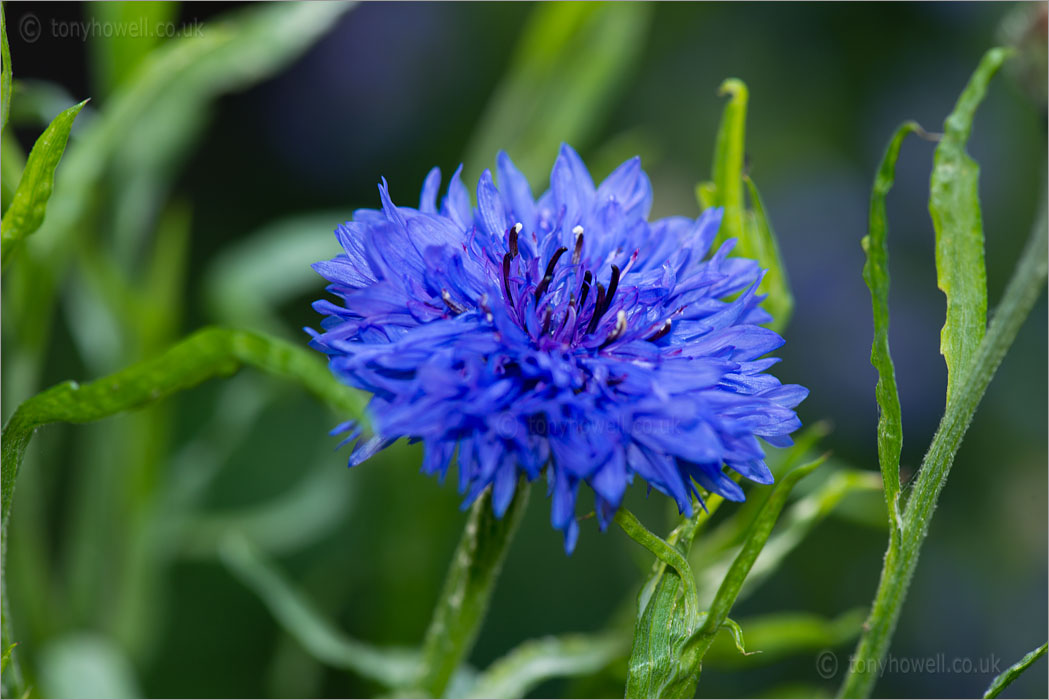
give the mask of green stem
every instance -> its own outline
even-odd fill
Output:
[[[530,486],[523,477],[518,481],[516,494],[510,506],[501,518],[497,518],[492,510],[490,489],[486,490],[471,508],[468,520],[450,566],[441,596],[436,607],[423,645],[420,671],[417,681],[418,689],[427,697],[442,698],[453,673],[467,657],[475,642],[510,542],[525,512]]]
[[[902,530],[898,540],[891,539],[872,609],[840,692],[843,697],[865,697],[869,695],[878,676],[878,669],[888,650],[938,497],[946,481],[956,453],[984,392],[1027,316],[1046,284],[1048,249],[1044,209],[1005,292],[1003,299],[973,360],[949,401],[943,418],[922,463],[913,492],[903,515]]]

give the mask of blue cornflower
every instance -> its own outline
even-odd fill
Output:
[[[578,488],[584,482],[593,489],[598,520],[605,527],[635,475],[674,499],[680,511],[690,515],[697,486],[737,502],[745,497],[724,467],[762,485],[773,482],[759,438],[774,446],[791,445],[789,434],[801,425],[793,409],[808,393],[802,386],[782,384],[765,371],[778,360],[764,356],[784,343],[778,334],[760,325],[770,320],[756,292],[763,273],[755,261],[730,256],[732,239],[707,256],[720,224],[721,209],[708,209],[697,220],[675,216],[648,222],[652,187],[637,158],[625,162],[596,188],[579,155],[562,145],[545,194],[535,200],[528,182],[503,152],[497,158],[498,190],[488,170],[479,179],[474,207],[457,169],[439,206],[440,171],[435,167],[425,179],[418,208],[394,206],[384,179],[379,186],[382,210],[361,209],[335,232],[344,252],[312,267],[332,284],[327,288],[341,303],[319,300],[313,308],[326,316],[310,345],[328,354],[331,369],[342,382],[374,394],[368,407],[376,435],[365,440],[353,423],[337,427],[356,443],[349,460],[354,467],[401,437],[424,443],[423,472],[444,478],[457,447],[459,487],[468,505],[491,485],[495,515],[502,515],[512,500],[519,473],[534,481],[546,467],[552,501],[551,518],[571,552],[578,534],[575,512]]]

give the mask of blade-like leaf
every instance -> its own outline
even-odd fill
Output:
[[[995,48],[985,54],[944,125],[944,133],[935,153],[930,185],[929,209],[936,234],[936,262],[938,286],[946,296],[946,320],[941,333],[941,350],[948,368],[947,402],[951,399],[976,350],[986,331],[987,299],[983,228],[978,193],[979,166],[965,151],[975,112],[984,97],[990,80],[1010,54],[1010,49]]]
[[[2,132],[7,123],[9,114],[13,75],[10,50],[7,36],[6,13],[4,7],[0,3],[0,43],[0,53],[2,53],[2,67],[0,67],[0,132]]]
[[[579,676],[595,673],[627,653],[626,640],[617,635],[583,635],[579,634],[531,640],[522,644],[495,662],[479,676],[466,697],[475,698],[520,698],[525,696],[540,683],[553,678]]]
[[[296,639],[312,656],[333,667],[347,669],[391,688],[400,684],[414,672],[418,661],[418,652],[406,649],[379,649],[349,637],[331,626],[327,621],[256,547],[243,535],[233,532],[225,536],[220,545],[221,560],[243,584],[255,592],[287,633]]]
[[[794,302],[785,266],[781,256],[777,240],[766,213],[764,203],[754,182],[749,176],[744,175],[743,179],[746,184],[750,200],[751,209],[744,213],[744,241],[761,267],[768,270],[759,288],[759,292],[768,295],[762,305],[774,319],[767,325],[779,333],[789,322],[792,313]]]
[[[886,210],[886,198],[894,183],[896,163],[903,140],[908,134],[921,130],[916,122],[906,122],[898,128],[890,142],[875,178],[870,205],[868,234],[861,242],[867,258],[863,270],[863,277],[871,292],[874,332],[871,354],[871,363],[877,371],[876,399],[879,408],[878,433],[878,453],[892,533],[895,537],[900,526],[900,456],[903,442],[901,409],[889,343],[889,290],[890,282],[887,238],[888,226]]]
[[[747,244],[744,239],[743,214],[743,172],[745,156],[745,127],[748,97],[748,89],[743,81],[729,77],[719,87],[718,94],[731,97],[725,106],[716,139],[712,172],[714,205],[724,208],[722,221],[717,240],[722,241],[735,237],[739,242],[736,254],[754,258],[746,248]]]
[[[197,332],[158,357],[129,367],[105,378],[83,385],[67,381],[22,402],[2,431],[2,487],[2,521],[5,527],[10,514],[14,485],[25,450],[35,430],[44,425],[57,422],[82,423],[97,420],[151,403],[214,377],[231,375],[243,365],[249,365],[297,381],[342,414],[360,418],[363,414],[363,399],[356,393],[338,382],[317,357],[302,347],[254,333],[218,328],[209,328]]]
[[[984,698],[995,698],[999,696],[1001,692],[1020,676],[1024,671],[1040,658],[1045,655],[1049,647],[1049,643],[1046,643],[1025,655],[1022,659],[1013,665],[994,679],[983,695]]]
[[[26,238],[38,229],[43,222],[48,201],[52,193],[55,171],[63,155],[74,120],[87,101],[86,100],[59,113],[36,142],[29,155],[22,177],[14,194],[11,205],[0,222],[0,268],[6,268],[16,247]]]
[[[715,246],[728,239],[737,239],[732,254],[756,260],[767,272],[758,292],[768,296],[762,305],[774,318],[769,325],[773,330],[780,331],[787,326],[793,307],[793,300],[784,264],[762,199],[755,184],[745,173],[745,127],[749,95],[747,87],[741,80],[731,78],[724,81],[717,94],[731,96],[724,108],[716,139],[711,181],[699,183],[696,188],[696,196],[701,209],[717,206],[723,208],[723,215]],[[750,210],[745,207],[744,184],[750,201]]]
[[[509,68],[487,107],[467,149],[465,180],[474,182],[481,169],[492,163],[498,150],[506,150],[531,183],[540,183],[549,172],[549,164],[560,142],[568,142],[582,149],[598,126],[616,92],[627,84],[624,77],[634,64],[645,35],[652,8],[644,3],[567,3],[538,3],[522,32]]]

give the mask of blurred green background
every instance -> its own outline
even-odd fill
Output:
[[[376,182],[385,175],[397,202],[412,204],[427,170],[436,164],[448,175],[464,157],[474,178],[502,146],[533,171],[538,194],[561,137],[573,141],[598,178],[637,153],[654,181],[654,216],[697,213],[694,183],[707,178],[721,103],[714,90],[729,75],[746,80],[751,93],[747,146],[750,174],[760,183],[797,299],[778,376],[811,387],[800,413],[806,423],[829,418],[835,429],[824,442],[840,461],[876,471],[874,373],[869,363],[871,316],[861,250],[873,173],[893,128],[907,117],[936,132],[982,53],[1034,14],[1044,71],[1045,4],[980,3],[656,4],[634,7],[609,54],[593,51],[594,37],[579,40],[575,74],[527,73],[519,44],[535,5],[368,3],[269,28],[249,18],[261,8],[207,4],[6,4],[16,87],[3,158],[25,151],[57,111],[89,96],[59,171],[56,199],[75,189],[63,168],[79,169],[84,205],[72,215],[53,199],[40,239],[3,279],[3,417],[36,390],[68,378],[91,379],[152,355],[201,324],[220,322],[306,341],[299,329],[319,322],[309,305],[324,289],[305,264],[338,252],[331,231],[357,207],[378,205]],[[38,693],[69,696],[96,687],[115,694],[162,696],[355,696],[377,692],[376,686],[312,660],[215,556],[216,541],[229,526],[247,527],[327,618],[354,637],[383,645],[413,646],[421,640],[464,518],[455,489],[418,475],[419,451],[401,444],[352,472],[327,433],[337,417],[297,389],[247,370],[231,380],[210,383],[143,412],[85,426],[46,428],[32,445],[18,486],[8,545],[7,595],[21,649]],[[895,657],[1002,658],[1002,669],[1047,637],[1047,323],[1044,297],[1035,308],[982,403],[943,494],[893,646]],[[586,522],[575,554],[566,558],[537,486],[471,660],[482,667],[525,639],[552,633],[600,630],[632,596],[648,557],[621,533]],[[914,473],[942,412],[947,371],[937,349],[945,305],[935,283],[932,228],[926,208],[933,145],[914,139],[905,143],[889,205],[892,266],[892,340],[904,414],[903,477]],[[1015,69],[994,82],[975,124],[969,151],[980,164],[991,305],[999,298],[1045,190],[1046,116],[1044,79]],[[820,525],[759,590],[732,612],[736,619],[775,611],[808,611],[833,616],[871,601],[887,537],[869,500],[848,504]],[[708,663],[699,690],[704,697],[835,690],[840,677],[820,679],[812,652],[731,670]],[[190,39],[216,42],[237,12],[259,37],[252,49],[217,57],[148,91],[126,94],[152,50]],[[599,88],[601,100],[582,120],[518,129],[533,136],[504,145],[490,126],[507,104],[508,76],[560,106]],[[995,673],[889,673],[875,689],[882,696],[977,696]],[[550,682],[538,695],[620,695],[623,669],[586,681]],[[128,38],[104,30],[144,18],[182,29],[185,38]],[[671,522],[664,498],[635,489],[628,502],[656,530]],[[1046,696],[1045,661],[1009,689],[1013,696]],[[61,216],[74,235],[63,238],[46,227]],[[109,128],[105,153],[83,143]],[[835,648],[843,671],[852,643]]]

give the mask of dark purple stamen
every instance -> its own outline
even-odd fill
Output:
[[[646,338],[645,340],[649,342],[655,342],[669,333],[672,327],[671,320],[667,319],[658,331]]]
[[[620,310],[617,315],[616,323],[613,329],[602,344],[598,347],[601,349],[609,345],[621,336],[626,331],[626,315],[624,311]]]
[[[543,278],[537,286],[535,292],[535,299],[537,303],[542,295],[547,289],[553,278],[554,268],[560,257],[567,251],[567,247],[561,247],[555,251],[546,268]]]
[[[583,230],[582,226],[576,226],[573,230],[576,236],[572,259],[572,264],[574,265],[579,263],[581,259],[581,255],[583,244]]]
[[[509,284],[510,269],[512,257],[510,253],[506,253],[503,258],[502,267],[504,286],[507,299],[512,306],[513,300]]]
[[[551,309],[548,305],[545,310],[540,335],[545,335],[549,332],[551,323],[552,313]]]
[[[521,223],[517,223],[509,230],[509,251],[511,258],[516,258],[519,252],[518,243],[518,235],[523,227]]]
[[[589,292],[592,275],[590,271],[586,271],[584,274],[579,303],[578,307],[581,312],[583,309]]]
[[[465,309],[452,300],[450,295],[447,289],[442,289],[441,298],[450,311],[455,315],[459,315],[465,311]]]
[[[611,265],[612,270],[610,282],[607,292],[606,299],[606,309],[602,310],[602,314],[611,303],[614,295],[617,289],[621,274],[619,266]]]
[[[597,297],[595,303],[595,308],[587,329],[587,333],[592,333],[595,331],[600,318],[604,311],[605,301],[606,300],[604,287],[601,283],[597,283]]]

